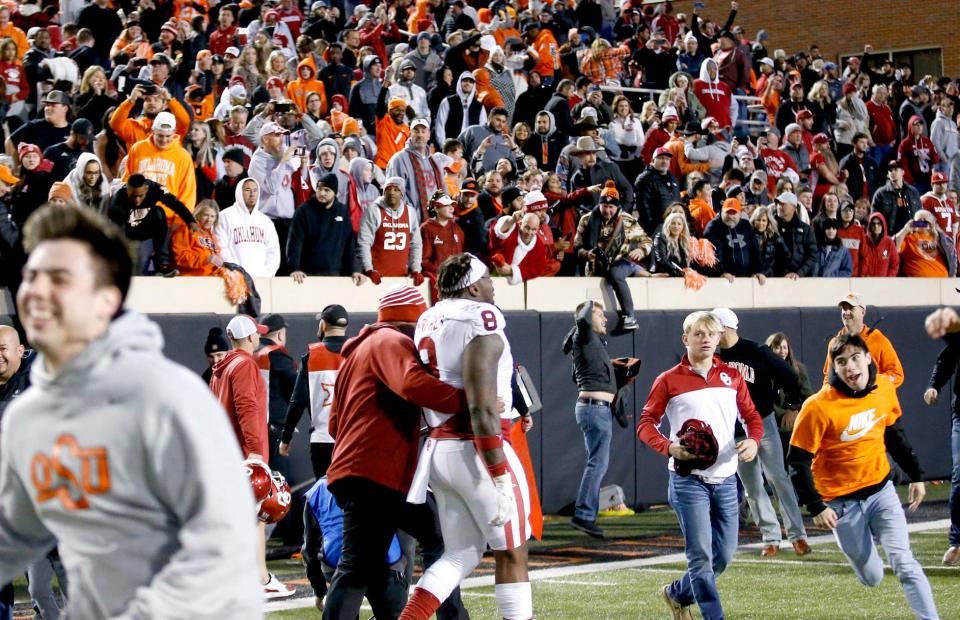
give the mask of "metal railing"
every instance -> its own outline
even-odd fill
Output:
[[[736,123],[737,127],[742,127],[745,131],[764,129],[769,126],[767,114],[760,97],[749,95],[733,95],[735,100],[746,104],[748,114],[748,118],[738,118]],[[601,91],[620,94],[625,93],[638,93],[644,98],[659,102],[659,96],[666,90],[660,89],[628,87],[601,85]]]

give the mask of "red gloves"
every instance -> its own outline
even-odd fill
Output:
[[[414,285],[419,287],[424,281],[425,279],[424,275],[420,272],[412,272],[410,275],[413,281]]]
[[[365,272],[365,275],[370,279],[373,284],[378,285],[382,282],[382,278],[380,274],[377,270],[370,270]]]

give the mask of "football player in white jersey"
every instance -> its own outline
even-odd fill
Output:
[[[444,555],[425,572],[399,620],[427,620],[453,589],[476,568],[488,545],[494,552],[496,563],[496,598],[502,617],[508,620],[527,620],[533,618],[531,589],[528,576],[526,539],[530,536],[528,487],[521,464],[508,441],[511,411],[513,361],[509,344],[504,333],[505,319],[493,302],[494,290],[489,271],[482,261],[469,254],[459,254],[446,259],[439,269],[437,283],[442,300],[422,315],[417,326],[415,341],[423,362],[435,370],[442,382],[465,389],[470,414],[443,414],[423,409],[430,429],[407,501],[424,502],[428,482],[436,497],[445,547]]]

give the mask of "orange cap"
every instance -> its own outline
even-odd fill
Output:
[[[723,202],[722,209],[724,212],[728,211],[732,211],[741,212],[742,208],[741,204],[739,200],[735,198],[728,198]]]

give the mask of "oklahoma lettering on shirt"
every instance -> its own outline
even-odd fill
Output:
[[[176,163],[162,157],[151,157],[142,159],[137,162],[137,172],[141,174],[148,179],[156,182],[168,188],[172,187],[170,181],[176,176]]]
[[[736,473],[738,460],[734,435],[737,419],[746,427],[748,437],[759,442],[763,435],[763,422],[754,405],[743,377],[738,370],[715,356],[706,379],[691,368],[688,358],[685,354],[680,363],[657,377],[645,404],[636,433],[640,439],[665,456],[669,456],[669,447],[676,439],[676,433],[685,421],[692,419],[702,420],[711,426],[718,445],[718,456],[715,464],[705,470],[693,470],[694,474],[713,480],[722,480]],[[663,435],[658,428],[665,415],[670,425],[670,437]],[[674,470],[674,458],[670,457],[667,468]]]
[[[256,243],[260,244],[264,243],[266,234],[263,226],[251,225],[238,227],[233,230],[232,240],[235,245],[246,243]]]
[[[861,398],[854,398],[843,395],[828,383],[805,402],[795,423],[791,444],[814,455],[812,469],[815,486],[825,502],[880,483],[889,475],[890,469],[884,439],[885,430],[899,419],[902,413],[893,382],[889,376],[878,373],[876,389]]]
[[[412,217],[409,206],[403,205],[398,216],[394,217],[383,207],[371,207],[379,209],[380,225],[376,232],[371,249],[372,262],[375,267],[383,276],[406,276],[409,269],[408,264],[409,260]]]

